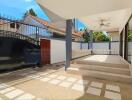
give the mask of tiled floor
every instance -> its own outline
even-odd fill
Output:
[[[4,83],[2,83],[1,82],[0,87],[2,87],[0,90],[0,95],[3,95],[5,97],[3,98],[0,97],[0,100],[34,100],[37,99],[35,100],[39,99],[37,98],[33,95],[29,93],[27,93],[20,89],[18,89],[14,87],[8,85]]]
[[[44,74],[40,73],[42,74],[32,75],[34,76],[30,75],[33,76],[29,78],[31,78],[38,79],[44,82],[47,82],[49,84],[55,85],[59,87],[60,86],[66,88],[68,88],[75,91],[81,92],[85,92],[89,94],[97,96],[101,96],[102,89],[104,84],[100,82],[85,80],[80,79],[73,77],[69,77],[62,75],[53,74],[47,75],[48,73],[45,74],[43,73]],[[106,84],[106,87],[104,97],[110,99],[117,100],[121,100],[120,88],[121,87],[110,84]],[[88,87],[86,91],[85,87]],[[28,74],[24,74],[22,75],[26,75]],[[41,76],[41,75],[44,75],[43,76],[43,77]]]
[[[26,100],[24,99],[33,100],[45,100],[45,97],[48,99],[48,98],[55,99],[52,97],[58,98],[62,96],[62,97],[66,97],[64,99],[71,96],[74,97],[84,94],[89,97],[89,95],[93,98],[102,98],[100,99],[94,99],[97,100],[109,100],[107,99],[114,100],[132,100],[132,99],[124,99],[123,95],[126,93],[122,94],[123,88],[121,90],[120,84],[116,84],[113,82],[109,82],[96,79],[89,79],[91,78],[86,79],[83,77],[73,75],[65,73],[59,72],[59,71],[52,73],[49,71],[41,71],[41,72],[37,70],[32,70],[30,71],[24,72],[20,72],[15,74],[15,77],[18,76],[22,78],[31,79],[20,84],[14,85],[12,86],[8,84],[1,82],[2,80],[0,80],[1,84],[0,85],[0,100],[2,99],[3,100],[5,99],[10,100],[10,99],[17,100]],[[9,81],[7,76],[6,75],[3,79],[4,80],[6,80],[5,78],[7,77],[8,82]],[[41,97],[44,98],[44,99],[40,99]],[[73,98],[75,99],[73,100],[78,100],[78,99]],[[79,100],[83,100],[84,99],[79,99]],[[15,79],[14,81],[16,81]],[[129,89],[128,87],[127,89]],[[52,93],[53,91],[53,95]],[[90,100],[89,98],[88,100]],[[12,81],[11,82],[12,84]]]

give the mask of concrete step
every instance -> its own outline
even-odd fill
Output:
[[[91,65],[75,64],[71,64],[71,67],[76,68],[90,70],[94,71],[107,72],[117,74],[130,75],[130,70],[128,69],[121,68],[107,67],[103,66]]]
[[[132,83],[132,77],[131,77],[128,75],[116,74],[105,72],[95,71],[83,69],[75,68],[68,68],[67,71],[68,73],[73,74],[79,74],[83,76],[81,77],[87,77],[85,76],[90,77],[102,79],[114,81],[128,83]]]
[[[120,68],[129,69],[129,64],[122,64],[108,63],[103,62],[89,61],[80,60],[76,60],[71,62],[73,64],[79,64],[88,65],[92,65],[103,66],[107,67]]]

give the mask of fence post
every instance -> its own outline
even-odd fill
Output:
[[[109,53],[111,56],[111,41],[109,41]]]
[[[89,48],[89,41],[88,43],[88,50]]]

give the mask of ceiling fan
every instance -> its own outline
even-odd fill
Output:
[[[99,20],[99,24],[100,28],[105,27],[109,27],[110,26],[110,22],[107,22],[110,20],[101,18]]]

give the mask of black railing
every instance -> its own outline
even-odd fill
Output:
[[[26,22],[22,20],[13,20],[9,18],[5,18],[0,16],[0,36],[8,37],[12,37],[21,39],[26,40],[30,42],[35,44],[39,44],[39,38],[47,37],[47,38],[51,36],[52,36],[52,32],[50,32],[46,26],[39,24],[38,26],[37,24],[32,22],[32,20],[31,20],[28,22]]]

